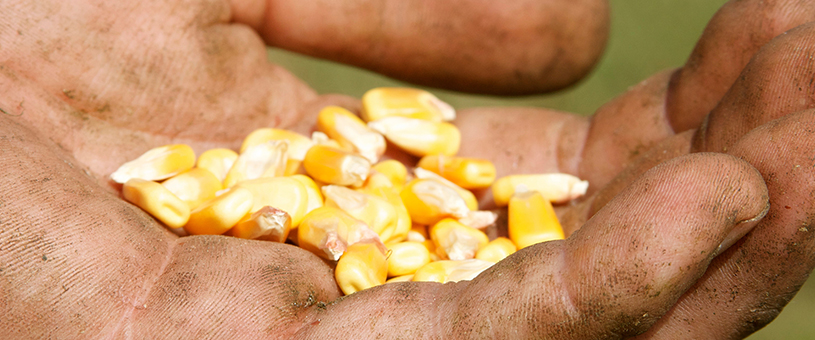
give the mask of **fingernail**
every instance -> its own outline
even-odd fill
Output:
[[[763,211],[753,218],[741,221],[737,223],[724,239],[723,241],[716,249],[713,253],[713,258],[724,252],[728,249],[750,231],[762,220],[769,210],[769,204],[767,204],[763,210]]]

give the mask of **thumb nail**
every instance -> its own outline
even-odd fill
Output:
[[[737,223],[724,239],[723,241],[716,249],[713,253],[713,258],[724,252],[728,249],[750,231],[758,224],[769,211],[769,204],[767,204],[763,210],[756,216],[750,219],[744,220]]]

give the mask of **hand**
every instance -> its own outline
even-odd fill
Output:
[[[281,70],[265,64],[262,45],[249,30],[227,24],[195,26],[229,18],[212,3],[171,8],[155,4],[131,10],[79,6],[23,8],[32,19],[12,23],[32,30],[39,39],[0,39],[22,44],[3,49],[5,61],[0,108],[20,117],[3,117],[0,126],[2,164],[9,174],[0,180],[0,236],[2,267],[2,333],[8,337],[208,337],[348,337],[432,335],[482,337],[524,335],[530,337],[586,338],[638,334],[657,322],[650,335],[661,336],[666,331],[711,333],[702,322],[682,323],[694,307],[733,311],[757,301],[776,308],[786,302],[811,267],[812,244],[790,223],[812,211],[800,197],[812,191],[811,175],[779,170],[803,162],[812,140],[804,134],[812,113],[795,114],[746,134],[758,125],[796,109],[748,121],[755,126],[721,125],[742,128],[742,138],[728,145],[728,152],[752,163],[760,172],[734,157],[710,154],[683,156],[644,173],[651,164],[631,158],[628,144],[609,149],[610,134],[596,131],[604,125],[549,112],[503,111],[506,129],[488,130],[497,146],[492,155],[500,165],[512,136],[519,146],[508,151],[528,155],[512,172],[552,169],[545,157],[561,154],[563,171],[591,175],[592,188],[605,188],[567,212],[569,232],[582,228],[566,241],[543,244],[518,253],[472,282],[443,285],[414,283],[386,285],[339,300],[331,269],[308,253],[286,245],[218,237],[175,238],[142,212],[112,195],[97,180],[148,147],[174,141],[191,143],[199,150],[215,145],[234,147],[246,133],[261,125],[308,127],[310,114],[326,103],[357,105],[351,98],[319,97]],[[692,131],[672,136],[670,129],[649,129],[652,120],[623,120],[624,112],[636,117],[659,116],[659,112],[624,107],[641,99],[653,99],[655,108],[666,94],[650,92],[647,84],[604,108],[595,117],[631,125],[633,142],[642,142],[642,154],[678,156],[690,152]],[[746,259],[762,270],[751,274],[786,271],[777,277],[778,291],[765,296],[766,288],[727,283],[728,300],[702,304],[695,301],[710,287],[724,287],[720,278]],[[749,236],[710,263],[712,253],[728,234],[739,236],[755,223],[737,223],[764,216],[768,195],[773,203],[769,214]],[[486,129],[485,110],[464,113],[458,122],[471,139]],[[743,314],[732,313],[717,321],[738,326],[713,329],[742,334],[772,316],[749,323]],[[576,157],[585,139],[584,160],[594,142],[596,151],[624,155],[609,164],[591,164]],[[696,145],[714,139],[714,115],[744,108],[734,104],[727,110],[717,108]],[[540,133],[529,125],[529,119],[574,129]],[[58,20],[84,34],[36,30]],[[777,34],[800,23],[790,19],[786,28],[776,26],[749,54]],[[89,29],[84,25],[104,23],[99,12],[120,14],[105,27]],[[758,55],[788,55],[790,50],[767,48]],[[544,142],[538,152],[522,149],[526,142]],[[773,75],[767,69],[777,63],[756,66],[756,74]],[[469,140],[463,153],[475,154],[476,141]],[[767,257],[767,249],[785,253],[785,258]],[[667,93],[678,93],[684,81],[677,81]],[[726,87],[736,79],[742,66],[736,66]],[[794,203],[789,210],[777,210],[786,199]],[[776,174],[766,187],[760,175]],[[799,133],[792,141],[778,131]],[[93,53],[79,53],[90,41]],[[792,151],[762,154],[767,148]],[[753,106],[777,101],[759,98]],[[46,53],[61,45],[63,53]],[[766,237],[787,232],[788,238]],[[792,42],[806,39],[788,34]],[[706,115],[703,105],[694,113]],[[59,34],[47,40],[44,33]]]

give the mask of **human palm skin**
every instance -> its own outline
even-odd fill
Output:
[[[598,56],[605,34],[607,4],[595,1],[523,1],[484,9],[468,1],[404,2],[151,1],[130,4],[78,1],[2,2],[0,26],[0,163],[6,171],[0,185],[0,338],[536,338],[730,338],[744,336],[770,321],[802,285],[815,263],[815,244],[811,229],[815,189],[815,136],[813,46],[815,6],[800,1],[733,1],[714,18],[685,67],[655,75],[586,118],[540,109],[470,109],[456,119],[464,137],[462,155],[485,157],[495,161],[499,174],[558,171],[576,174],[592,183],[588,197],[558,210],[570,238],[523,249],[470,282],[389,284],[341,298],[330,266],[309,253],[290,245],[214,236],[176,237],[139,209],[121,200],[107,176],[120,164],[157,145],[187,142],[199,152],[215,146],[236,148],[246,134],[259,127],[272,126],[308,131],[318,110],[328,103],[358,109],[357,99],[333,95],[320,96],[285,71],[266,62],[264,42],[365,67],[418,82],[477,92],[524,93],[560,87],[584,75]],[[445,62],[452,51],[463,51],[457,63]],[[465,9],[450,24],[450,8]],[[515,20],[497,20],[516,12]],[[500,45],[500,52],[480,49]]]

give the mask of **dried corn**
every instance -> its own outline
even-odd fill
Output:
[[[323,258],[334,261],[338,260],[347,247],[355,243],[365,240],[371,240],[375,243],[381,245],[383,255],[385,252],[385,248],[377,234],[364,223],[338,208],[328,206],[324,206],[314,210],[306,215],[298,228],[298,245],[302,248],[311,252]]]
[[[553,173],[549,174],[512,175],[503,177],[494,182],[491,189],[496,206],[506,206],[518,187],[520,186],[525,190],[538,191],[546,199],[554,203],[559,203],[574,199],[584,195],[588,187],[588,182],[568,174],[558,173]]]
[[[174,144],[157,147],[147,151],[136,159],[128,162],[119,167],[110,177],[115,182],[122,184],[133,178],[137,178],[150,181],[157,181],[165,179],[190,169],[195,165],[195,154],[190,146],[182,144]]]
[[[349,245],[345,252],[339,259],[335,271],[335,277],[340,288],[346,294],[350,294],[385,283],[388,271],[388,265],[385,254],[378,243],[370,241],[362,241]]]
[[[163,182],[162,185],[184,202],[187,203],[190,209],[194,209],[203,203],[215,197],[217,192],[223,189],[221,181],[213,174],[208,170],[201,168],[194,168],[179,174]]]
[[[195,235],[219,235],[224,233],[230,229],[240,221],[251,210],[253,203],[252,193],[248,190],[243,188],[234,188],[229,190],[217,197],[202,204],[190,213],[190,217],[184,228],[189,233]]]
[[[462,197],[453,189],[435,180],[423,179],[416,179],[407,184],[400,195],[408,211],[413,222],[426,225],[431,225],[446,217],[451,217],[461,218],[467,216],[470,210]]]
[[[422,158],[418,163],[418,167],[431,171],[439,175],[461,187],[467,189],[477,189],[489,187],[496,180],[496,168],[490,161],[483,159],[469,158],[439,155],[429,155]]]
[[[509,237],[516,245],[520,249],[538,243],[547,241],[564,239],[564,234],[561,226],[555,213],[551,203],[547,200],[537,191],[529,191],[517,193],[510,199],[508,211],[508,229]]]
[[[425,281],[442,283],[462,281],[463,280],[472,280],[482,272],[490,268],[495,263],[476,259],[469,259],[467,260],[445,260],[432,262],[418,269],[414,274],[412,281]]]
[[[137,178],[132,178],[123,185],[122,191],[124,199],[139,207],[172,229],[177,229],[183,227],[187,222],[190,216],[190,209],[187,203],[181,200],[165,187],[158,183]]]
[[[364,122],[351,112],[343,108],[335,106],[329,106],[322,109],[318,115],[317,128],[331,138],[338,142],[347,149],[352,149],[372,163],[376,163],[381,155],[385,153],[386,145],[385,140],[383,136],[377,132],[370,129]]]
[[[451,155],[455,155],[459,150],[461,139],[461,135],[457,127],[451,124],[442,122],[433,122],[419,119],[415,119],[400,117],[388,117],[369,122],[368,126],[372,129],[384,135],[387,139],[400,148],[410,154],[421,157],[434,154]]]
[[[489,239],[485,233],[479,230],[464,225],[452,219],[446,218],[433,225],[429,231],[430,237],[436,247],[436,253],[442,258],[453,260],[462,260],[474,258],[477,251],[485,246],[489,243]]]
[[[266,206],[255,212],[248,219],[240,222],[229,230],[228,234],[239,238],[250,239],[257,239],[276,242],[285,242],[292,227],[291,217],[286,211],[268,206]]]
[[[389,247],[390,251],[390,255],[387,259],[388,265],[388,276],[391,277],[413,274],[419,268],[430,262],[430,255],[426,247],[419,242],[400,242]]]
[[[423,90],[408,88],[375,88],[365,93],[362,98],[362,110],[361,115],[365,121],[373,121],[384,117],[395,116],[428,120],[437,122],[446,121],[451,121],[455,119],[455,110],[448,104],[440,100],[432,94]]]
[[[230,188],[242,181],[268,177],[282,176],[285,172],[288,142],[284,140],[280,141],[270,141],[249,147],[242,153],[239,156],[232,167],[227,174],[224,183],[224,187]]]
[[[357,187],[362,186],[370,170],[370,162],[364,158],[355,154],[335,148],[321,145],[316,145],[309,150],[303,163],[306,171],[310,176],[319,181],[332,184]]]
[[[477,252],[475,258],[478,259],[495,263],[499,262],[516,251],[517,251],[516,245],[509,239],[505,237],[499,237],[491,241]]]
[[[237,153],[229,149],[221,148],[207,150],[201,154],[197,160],[196,167],[208,170],[218,178],[220,182],[224,181],[228,172],[231,168],[238,157]]]

